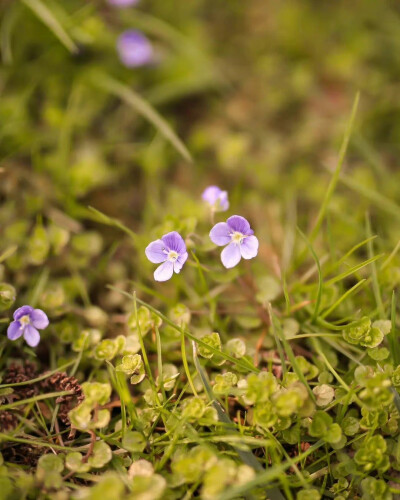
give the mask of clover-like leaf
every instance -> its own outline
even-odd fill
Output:
[[[316,397],[316,404],[319,406],[325,406],[327,405],[333,400],[335,393],[334,389],[330,386],[326,384],[322,384],[313,388],[313,392]]]
[[[133,477],[131,485],[132,498],[136,500],[158,500],[162,498],[167,485],[165,478],[159,474],[154,474],[151,476],[142,476],[138,475]]]
[[[7,283],[0,283],[0,312],[6,311],[8,309],[12,306],[16,299],[16,292],[15,288],[11,285]]]
[[[116,368],[116,370],[124,373],[127,375],[139,374],[143,369],[143,362],[142,358],[140,354],[127,355],[123,357],[121,362]]]
[[[343,337],[348,343],[356,345],[360,343],[361,341],[367,334],[371,328],[371,321],[369,317],[364,317],[359,320],[355,321],[351,323],[344,329],[342,333]]]
[[[130,452],[142,452],[146,446],[146,440],[143,435],[139,432],[135,431],[127,431],[124,436],[122,440],[122,447]]]
[[[333,422],[331,416],[326,413],[322,411],[317,411],[314,415],[311,423],[308,430],[310,435],[314,437],[322,438],[325,436]]]
[[[175,365],[166,363],[162,367],[162,383],[165,390],[168,391],[172,390],[175,386],[177,377],[179,376],[179,373],[177,368]],[[160,381],[158,376],[156,380],[157,385],[160,385]]]
[[[377,328],[384,334],[382,335],[388,335],[390,332],[392,327],[392,323],[391,320],[377,320],[372,323],[372,327]]]
[[[180,326],[185,326],[189,325],[191,318],[191,313],[188,307],[181,303],[179,303],[170,309],[168,315],[172,322]]]
[[[70,422],[71,422],[72,426],[78,429],[84,430],[89,429],[92,416],[92,407],[90,403],[84,401],[79,405],[71,410],[68,414]]]
[[[185,400],[182,405],[182,417],[191,421],[195,421],[202,417],[206,407],[204,400],[198,397],[194,397]]]
[[[377,347],[382,341],[384,337],[384,335],[381,330],[375,327],[372,327],[366,335],[360,340],[359,344],[362,346],[372,348]]]
[[[112,458],[112,453],[111,449],[108,444],[103,441],[96,441],[94,445],[92,453],[88,460],[88,464],[92,467],[97,468],[101,468],[109,462]]]
[[[82,384],[82,389],[84,393],[86,402],[91,404],[96,403],[103,405],[108,402],[111,395],[111,385],[107,383],[91,382],[86,382]]]
[[[278,416],[276,412],[275,407],[271,402],[266,401],[261,404],[255,407],[253,413],[253,420],[254,424],[258,425],[263,428],[268,429],[274,425],[278,418]]]
[[[229,394],[231,388],[236,385],[238,380],[237,375],[231,372],[227,372],[223,374],[217,374],[215,378],[215,384],[213,389],[216,394]]]
[[[81,473],[88,472],[90,469],[90,465],[87,463],[83,462],[83,455],[79,452],[71,452],[66,455],[65,464],[68,470]]]
[[[96,416],[98,417],[94,420],[93,424],[93,428],[99,429],[103,428],[107,426],[109,422],[111,417],[110,412],[108,409],[100,409],[102,410],[98,410]]]
[[[225,346],[226,351],[237,359],[241,359],[246,353],[246,346],[245,342],[241,339],[237,338],[233,338],[228,341]]]
[[[104,339],[95,347],[94,351],[94,355],[97,359],[102,360],[106,360],[110,361],[117,355],[119,348],[119,344],[113,339]]]
[[[64,468],[64,463],[61,457],[52,453],[47,453],[49,454],[42,455],[39,460],[37,466],[38,469],[43,469],[47,473],[53,471],[58,472],[62,472]]]
[[[201,339],[205,344],[209,345],[215,349],[220,350],[221,350],[221,342],[219,334],[216,332],[211,333],[211,334],[203,336]],[[198,345],[198,351],[201,356],[209,359],[213,358],[214,355],[215,357],[215,352],[202,345]]]
[[[132,333],[136,333],[138,330],[138,324],[139,326],[141,335],[144,336],[152,329],[154,325],[160,327],[162,323],[161,318],[157,315],[153,313],[147,308],[144,306],[140,306],[137,311],[137,318],[134,310],[130,315],[127,321],[128,327]]]

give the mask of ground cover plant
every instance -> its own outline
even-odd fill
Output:
[[[280,1],[217,2],[209,0],[110,0],[106,1],[4,0],[0,6],[0,159],[0,499],[205,499],[396,499],[400,493],[400,362],[399,327],[400,173],[398,168],[400,119],[397,97],[400,11],[395,2],[354,1],[350,10],[347,2]]]

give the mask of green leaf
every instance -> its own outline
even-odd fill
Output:
[[[87,472],[90,470],[90,466],[88,463],[84,463],[82,454],[79,452],[71,452],[66,455],[65,464],[66,466],[70,471],[82,473]]]
[[[112,452],[110,447],[103,441],[97,441],[94,445],[92,454],[88,460],[88,464],[92,467],[97,468],[101,468],[109,462],[112,458]]]
[[[146,446],[146,440],[143,435],[139,432],[135,431],[129,431],[125,433],[125,434],[122,440],[122,447],[130,452],[142,452]]]

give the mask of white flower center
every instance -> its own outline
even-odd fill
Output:
[[[236,231],[231,234],[231,238],[232,242],[238,244],[242,244],[245,237],[246,236],[237,231]]]
[[[29,315],[24,315],[18,320],[21,325],[21,329],[22,328],[30,324],[30,319]]]
[[[176,251],[170,250],[167,257],[168,261],[173,262],[173,263],[178,259],[179,255]]]

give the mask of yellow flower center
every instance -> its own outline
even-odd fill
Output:
[[[21,326],[25,326],[29,324],[30,324],[30,319],[29,315],[25,315],[21,317],[18,321],[20,322]]]
[[[233,232],[231,236],[232,242],[236,243],[237,244],[242,244],[243,240],[246,237],[241,233],[236,231],[234,232]]]
[[[178,258],[179,256],[177,252],[172,250],[170,250],[168,254],[168,260],[171,262],[175,262]]]

